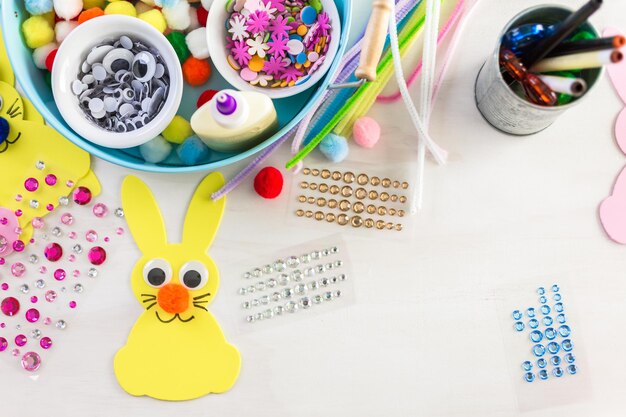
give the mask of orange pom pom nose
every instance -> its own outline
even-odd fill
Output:
[[[174,284],[170,283],[160,288],[157,297],[157,301],[160,307],[165,311],[172,314],[185,312],[188,308],[189,304],[189,292],[186,288],[179,284]]]

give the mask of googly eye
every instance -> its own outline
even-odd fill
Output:
[[[143,270],[143,276],[146,283],[152,287],[156,288],[160,288],[166,284],[171,280],[172,274],[172,269],[170,264],[166,261],[162,259],[154,259],[147,262]]]
[[[104,69],[110,74],[114,74],[119,71],[124,70],[129,71],[133,62],[134,56],[132,52],[126,49],[122,48],[116,48],[107,53],[102,62]]]
[[[147,52],[139,52],[134,58],[132,62],[132,70],[133,74],[138,81],[144,82],[148,81],[154,77],[157,65],[155,57],[151,54]]]
[[[2,110],[3,106],[4,102],[3,104],[3,99],[1,95],[0,97],[0,110]]]
[[[201,288],[207,283],[208,279],[208,272],[206,267],[201,262],[195,261],[191,261],[183,265],[180,271],[179,277],[182,285],[191,290],[196,290]]]

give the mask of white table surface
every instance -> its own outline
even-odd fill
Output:
[[[593,393],[590,402],[534,411],[530,416],[623,416],[626,409],[626,354],[626,302],[626,248],[611,242],[598,224],[597,205],[611,191],[614,179],[626,162],[612,138],[613,121],[623,106],[605,78],[586,101],[564,114],[552,127],[526,139],[505,136],[486,124],[473,103],[474,78],[505,22],[523,8],[542,2],[482,0],[470,20],[432,117],[432,136],[451,153],[447,167],[427,166],[426,203],[411,234],[387,241],[346,234],[353,263],[356,301],[351,307],[248,335],[236,333],[230,317],[239,300],[231,291],[219,294],[211,308],[242,353],[243,365],[239,380],[230,392],[183,403],[170,403],[128,396],[120,389],[113,374],[112,359],[141,310],[130,292],[128,277],[139,252],[130,240],[120,249],[113,266],[91,295],[37,382],[8,370],[6,362],[0,362],[0,414],[28,416],[269,416],[519,416],[514,386],[494,294],[501,288],[522,287],[530,294],[538,285],[558,281],[577,301],[568,305],[579,315],[579,343],[583,344]],[[247,184],[230,196],[224,221],[211,253],[219,264],[235,258],[238,241],[262,251],[278,250],[329,234],[325,231],[292,227],[286,223],[287,192],[275,202],[262,203]],[[178,233],[185,207],[202,174],[171,176],[139,173],[156,194],[167,219],[170,234]],[[402,105],[378,106],[371,112],[383,124],[384,142],[414,135]],[[102,201],[116,201],[122,179],[131,172],[98,160],[93,163],[105,189]],[[626,28],[626,3],[609,0],[592,20],[601,28],[609,25]],[[289,152],[286,146],[270,161],[277,165],[285,161]]]

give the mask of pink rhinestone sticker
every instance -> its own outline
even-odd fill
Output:
[[[39,354],[31,351],[32,352],[26,352],[23,356],[21,360],[21,364],[24,369],[29,372],[35,372],[40,368],[41,364],[41,358]]]
[[[77,305],[76,301],[70,301],[69,303],[69,307],[73,309],[77,307]]]
[[[12,297],[4,298],[0,304],[0,310],[4,315],[8,316],[12,316],[16,315],[19,311],[20,307],[20,303],[16,298]]]
[[[27,343],[27,338],[26,336],[22,334],[18,334],[15,338],[14,342],[18,347],[22,347],[26,345]]]
[[[64,213],[61,217],[61,222],[65,225],[72,225],[74,220],[73,215],[70,213]]]
[[[1,352],[5,351],[8,346],[8,342],[4,337],[0,337],[0,352]]]
[[[33,218],[32,222],[31,222],[34,229],[41,229],[43,228],[45,224],[44,220],[40,217],[37,217]]]
[[[52,290],[48,290],[45,294],[45,298],[47,302],[53,302],[57,299],[57,295],[56,291]]]
[[[61,246],[57,243],[52,243],[48,245],[47,245],[45,249],[44,250],[44,254],[46,258],[47,259],[51,262],[56,262],[62,258],[63,254],[63,250]]]
[[[101,203],[97,203],[99,204],[95,204],[92,211],[95,216],[99,218],[103,218],[103,217],[107,216],[108,212],[109,212],[108,208],[105,204]]]
[[[106,260],[106,255],[107,257],[106,250],[101,247],[98,246],[91,248],[88,253],[88,258],[91,264],[97,266],[103,264]]]
[[[92,194],[90,190],[86,187],[80,187],[76,188],[73,193],[73,201],[79,205],[85,205],[89,204],[92,198]]]
[[[63,269],[59,268],[54,271],[53,275],[56,281],[63,281],[66,277],[66,271]]]
[[[11,274],[15,277],[19,278],[23,276],[24,276],[25,272],[26,272],[26,268],[24,264],[20,262],[17,262],[11,265]]]
[[[41,348],[46,349],[46,350],[52,347],[52,340],[51,338],[46,336],[41,338],[40,343]]]
[[[49,174],[45,177],[45,181],[48,186],[52,186],[56,185],[57,181],[57,177],[53,174]]]
[[[24,183],[24,187],[27,191],[32,192],[36,191],[39,187],[39,183],[37,179],[31,177],[31,178],[26,179]]]
[[[30,308],[32,309],[27,310],[25,314],[26,320],[31,323],[34,323],[38,321],[40,317],[40,312],[36,309],[34,308]]]
[[[97,241],[98,237],[98,235],[96,231],[94,230],[89,230],[88,232],[87,230],[85,237],[88,242],[93,243]]]
[[[13,249],[17,252],[21,252],[25,249],[25,245],[23,241],[21,240],[17,240],[13,242]]]

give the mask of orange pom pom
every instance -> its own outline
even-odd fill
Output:
[[[188,84],[194,86],[198,86],[203,84],[207,82],[210,77],[211,73],[211,66],[207,60],[200,60],[191,56],[183,63],[182,68],[183,75]]]
[[[97,7],[93,7],[80,13],[78,17],[78,23],[81,24],[91,19],[104,15],[104,11],[101,8]]]

